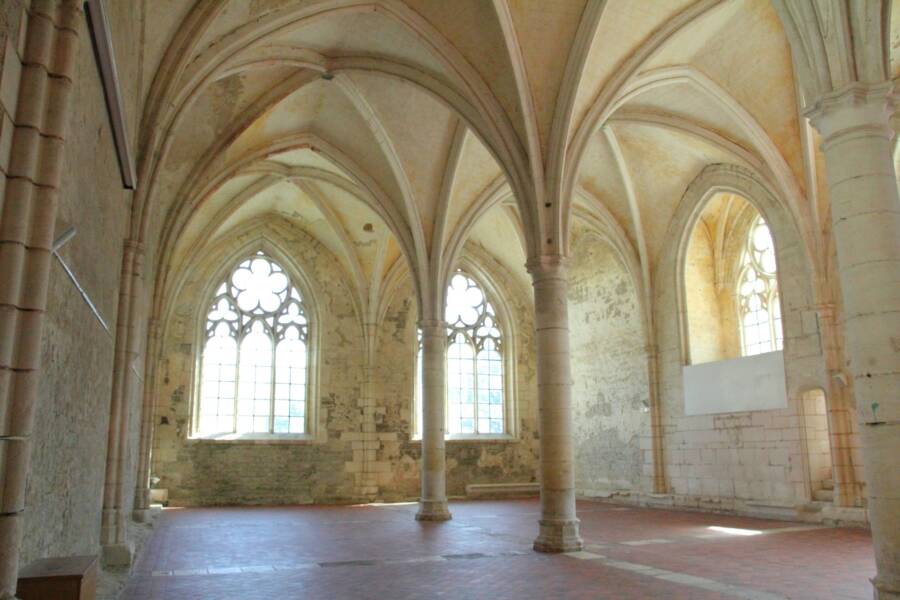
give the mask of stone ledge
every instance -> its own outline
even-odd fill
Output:
[[[469,498],[496,498],[516,496],[533,496],[540,493],[540,484],[536,482],[530,482],[528,483],[510,483],[488,484],[470,484],[466,485],[466,496]]]
[[[628,494],[611,494],[607,496],[587,496],[579,494],[578,499],[590,501],[605,501],[625,505],[713,513],[732,514],[759,518],[820,524],[831,526],[851,526],[868,527],[869,523],[867,509],[859,507],[843,507],[822,503],[796,503],[789,501],[744,499],[738,498],[714,498],[714,497],[632,492]]]

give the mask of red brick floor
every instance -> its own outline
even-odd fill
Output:
[[[167,509],[158,521],[123,595],[124,600],[263,599],[526,599],[684,599],[743,598],[751,600],[802,599],[870,599],[872,594],[868,579],[875,574],[870,535],[863,529],[813,527],[808,525],[731,516],[625,507],[597,502],[578,503],[586,552],[575,555],[544,555],[530,551],[539,508],[536,500],[452,502],[453,521],[442,523],[419,523],[414,520],[415,505]],[[764,532],[753,536],[710,530],[711,526]]]

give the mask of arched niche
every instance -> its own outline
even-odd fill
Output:
[[[802,392],[802,438],[807,461],[807,481],[814,500],[829,502],[834,501],[834,486],[832,452],[830,439],[826,393],[824,389],[816,387]]]

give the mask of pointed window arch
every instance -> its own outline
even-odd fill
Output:
[[[225,434],[308,434],[309,320],[302,296],[283,267],[261,250],[238,263],[217,286],[206,315],[200,362],[199,397],[194,428],[199,436]]]

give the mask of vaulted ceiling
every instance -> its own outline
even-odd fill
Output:
[[[373,301],[391,270],[406,268],[416,284],[422,305],[443,302],[439,292],[466,244],[480,245],[526,286],[525,258],[544,252],[565,253],[570,219],[594,222],[636,256],[646,284],[650,280],[673,212],[687,185],[707,164],[732,162],[757,172],[788,204],[795,215],[812,233],[823,204],[815,163],[814,137],[799,114],[789,45],[778,16],[768,0],[453,0],[196,0],[158,0],[145,25],[146,95],[139,141],[141,181],[133,233],[147,244],[160,298],[173,279],[205,246],[248,222],[274,213],[297,223],[338,256],[358,290],[362,310],[374,310]]]

